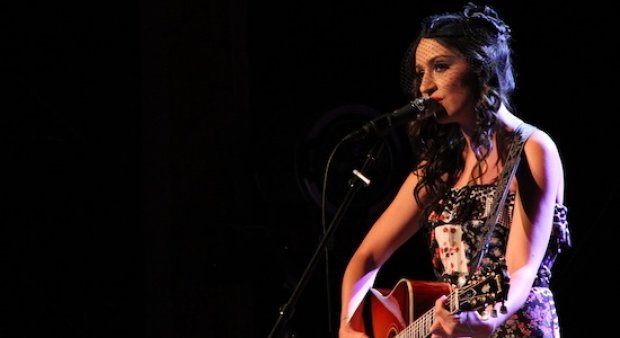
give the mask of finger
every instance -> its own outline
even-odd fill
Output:
[[[431,337],[443,337],[445,336],[445,332],[442,327],[438,322],[434,322],[431,326],[430,330],[431,334]]]
[[[436,312],[440,310],[445,310],[445,302],[447,298],[448,297],[444,295],[435,300],[435,308]]]

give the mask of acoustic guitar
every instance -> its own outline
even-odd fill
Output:
[[[447,283],[428,281],[421,281],[403,278],[391,289],[371,289],[350,319],[350,323],[353,328],[363,332],[373,338],[402,338],[407,337],[424,338],[430,336],[430,328],[435,318],[434,306],[436,299],[443,295],[447,295],[446,307],[453,313],[464,311],[479,310],[506,300],[508,291],[508,277],[504,268],[497,266],[476,275],[461,287],[455,287]]]

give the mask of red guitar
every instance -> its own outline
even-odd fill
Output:
[[[428,337],[435,315],[433,307],[436,299],[443,295],[448,295],[447,307],[454,313],[459,311],[484,309],[488,305],[505,301],[508,291],[508,278],[502,268],[498,268],[472,280],[460,288],[454,288],[447,283],[418,281],[402,278],[392,290],[380,289],[371,290],[352,316],[350,322],[353,328],[375,338]]]

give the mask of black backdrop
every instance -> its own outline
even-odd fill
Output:
[[[151,1],[140,4],[29,4],[10,7],[2,25],[7,34],[2,63],[6,107],[2,116],[6,163],[7,220],[2,237],[9,294],[18,299],[0,326],[4,336],[147,337],[266,337],[276,319],[278,306],[286,302],[322,236],[318,199],[324,162],[335,141],[348,128],[405,104],[399,85],[400,57],[417,32],[419,19],[429,14],[461,8],[461,3],[312,2]],[[607,299],[614,254],[613,209],[617,201],[618,179],[611,162],[618,154],[614,123],[617,64],[611,9],[600,5],[532,5],[497,3],[497,8],[513,29],[518,85],[515,101],[519,114],[554,136],[564,160],[567,179],[566,199],[575,246],[559,260],[554,273],[554,289],[564,336],[575,337],[607,331],[599,322],[607,317]],[[302,294],[289,325],[298,337],[330,337],[329,319],[337,318],[339,278],[348,257],[407,171],[408,148],[397,132],[386,140],[388,146],[378,162],[373,185],[360,193],[329,244],[328,265],[322,259]],[[377,282],[389,287],[400,277],[431,278],[422,240],[416,237],[387,264]],[[362,144],[345,148],[335,162],[328,189],[328,220],[342,198],[351,169],[359,166],[367,148]]]

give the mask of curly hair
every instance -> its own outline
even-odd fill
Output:
[[[464,6],[463,12],[439,14],[428,17],[422,21],[421,31],[417,39],[411,43],[405,54],[401,67],[401,84],[405,93],[413,99],[421,96],[419,89],[421,79],[417,77],[414,70],[415,52],[421,39],[430,38],[464,56],[469,66],[470,72],[467,82],[475,96],[476,128],[472,138],[472,145],[480,166],[487,158],[493,147],[492,136],[497,133],[499,157],[500,162],[504,160],[510,136],[500,128],[495,115],[502,103],[511,108],[510,98],[515,88],[515,74],[512,66],[510,42],[511,36],[510,27],[501,20],[495,10],[487,6],[478,6],[470,2]],[[455,184],[464,168],[464,160],[462,156],[466,144],[458,125],[454,124],[439,124],[433,119],[424,119],[411,122],[409,129],[409,137],[414,154],[414,171],[420,175],[420,179],[414,191],[416,200],[421,204],[420,191],[425,187],[432,201],[436,200]]]

